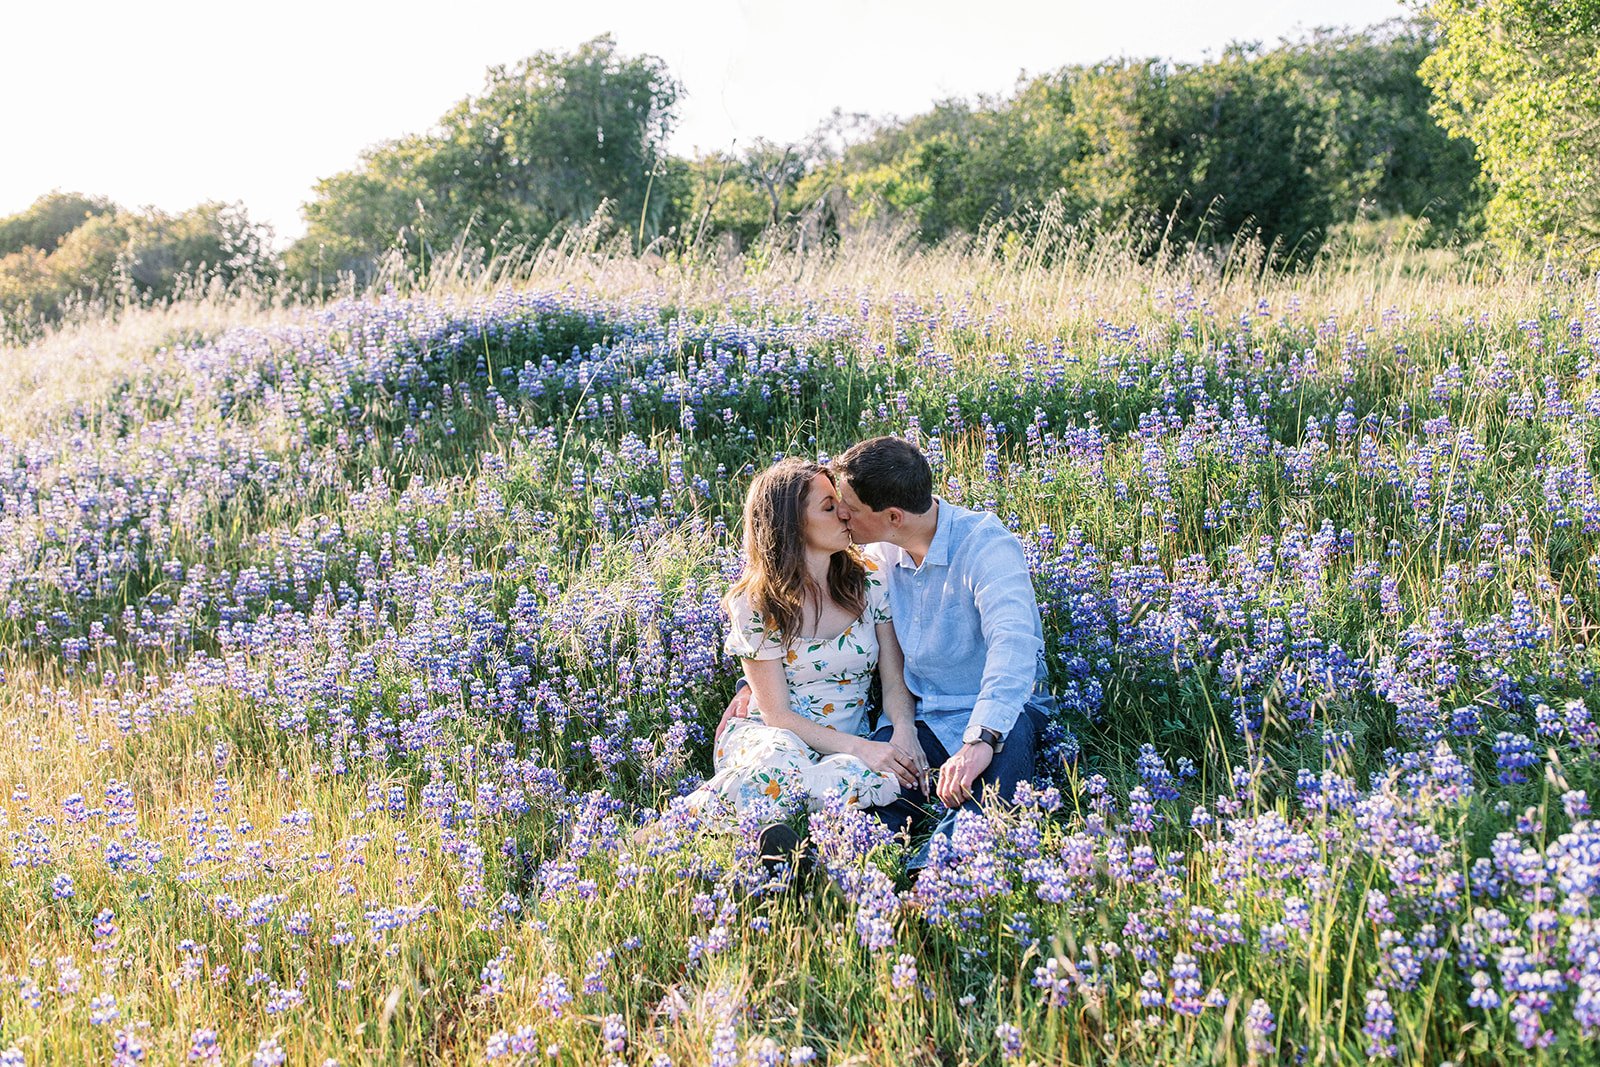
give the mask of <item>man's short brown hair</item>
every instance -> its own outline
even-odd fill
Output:
[[[896,507],[913,514],[923,514],[932,507],[932,473],[928,461],[916,446],[900,437],[881,436],[855,444],[832,462],[832,469],[848,483],[851,490],[860,502],[875,511]]]

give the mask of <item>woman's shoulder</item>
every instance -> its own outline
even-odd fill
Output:
[[[742,591],[733,591],[724,600],[730,623],[726,644],[727,652],[742,658],[751,659],[781,658],[784,651],[784,644],[777,632],[769,627],[763,614],[752,605],[748,594]]]
[[[889,595],[887,585],[881,563],[868,559],[864,563],[865,614],[874,622],[890,621]]]

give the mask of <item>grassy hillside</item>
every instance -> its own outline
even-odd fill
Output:
[[[0,474],[0,781],[10,869],[0,886],[0,1049],[21,1062],[1126,1063],[1591,1061],[1600,1011],[1600,830],[1594,822],[1600,545],[1600,314],[1594,277],[1417,271],[1404,258],[1283,278],[1193,257],[1138,263],[1107,244],[999,259],[865,245],[832,257],[775,257],[720,272],[569,250],[511,269],[296,309],[221,297],[84,325],[5,355]],[[909,435],[929,452],[944,496],[1000,515],[1024,541],[1045,615],[1052,684],[1063,701],[1044,780],[1024,807],[971,823],[916,885],[859,815],[814,817],[828,877],[801,893],[766,881],[747,839],[703,833],[680,811],[646,850],[630,834],[709,772],[708,733],[733,688],[718,600],[737,568],[738,507],[749,475],[779,454],[823,455],[883,431]]]

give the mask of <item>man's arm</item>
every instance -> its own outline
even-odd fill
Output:
[[[973,590],[985,647],[985,663],[979,695],[967,724],[969,733],[981,727],[993,730],[1003,738],[1011,731],[1036,686],[1039,657],[1044,645],[1035,627],[1039,608],[1020,544],[1010,536],[985,546],[974,577]]]
[[[985,545],[974,571],[972,586],[985,648],[985,662],[980,692],[964,732],[964,744],[941,766],[937,794],[951,808],[972,797],[972,786],[993,761],[994,747],[975,736],[981,729],[993,730],[1003,740],[1014,726],[1034,688],[1042,642],[1035,629],[1037,602],[1020,545],[1010,536]]]

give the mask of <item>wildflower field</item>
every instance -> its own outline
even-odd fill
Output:
[[[1591,816],[1600,747],[1600,308],[1593,276],[1423,280],[1389,269],[1283,276],[1172,264],[846,273],[766,269],[674,282],[650,271],[361,298],[128,339],[109,326],[65,348],[12,349],[0,452],[0,836],[0,1063],[984,1064],[1575,1063],[1600,1061],[1600,827]],[[709,734],[734,687],[718,600],[738,570],[738,509],[749,475],[781,454],[826,455],[873,433],[906,434],[930,454],[943,496],[999,515],[1022,539],[1036,580],[1060,712],[1041,779],[1018,808],[969,822],[918,882],[860,813],[814,815],[824,875],[798,888],[767,879],[747,838],[702,833],[679,812],[645,848],[631,834],[710,771]]]

